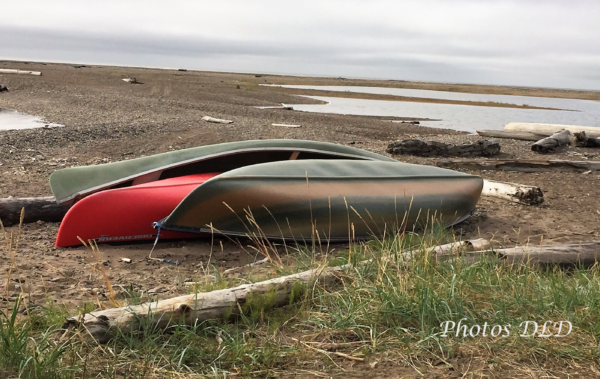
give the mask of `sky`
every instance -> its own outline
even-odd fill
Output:
[[[0,30],[0,59],[78,63],[241,72],[407,80],[551,87],[600,90],[600,0],[305,0],[301,1],[241,0],[101,0],[2,0]]]

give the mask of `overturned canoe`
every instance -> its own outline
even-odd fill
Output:
[[[220,173],[206,173],[168,179],[122,188],[114,189],[98,192],[84,198],[69,209],[61,223],[54,246],[63,247],[81,245],[80,238],[84,241],[94,240],[98,243],[111,242],[127,242],[145,240],[154,240],[156,236],[156,230],[152,228],[153,221],[166,216],[195,188]],[[161,238],[193,238],[199,235],[177,232],[162,232]]]
[[[304,241],[316,238],[329,241],[369,238],[383,235],[386,230],[409,229],[434,222],[446,226],[460,222],[471,214],[481,194],[483,181],[480,177],[430,166],[413,165],[397,162],[338,160],[303,160],[257,164],[225,172],[200,185],[183,200],[169,216],[157,222],[154,226],[163,230],[190,233],[213,233],[236,236],[254,236],[264,238]]]
[[[271,140],[255,140],[218,144],[180,150],[134,159],[97,165],[68,168],[55,171],[50,177],[50,187],[59,204],[71,205],[93,193],[113,188],[123,188],[153,181],[181,176],[213,172],[223,172],[246,166],[262,163],[287,160],[322,159],[345,159],[395,161],[391,158],[364,150],[337,144],[313,141],[286,139],[275,139]]]

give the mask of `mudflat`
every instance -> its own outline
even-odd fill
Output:
[[[295,95],[311,92],[264,86],[258,84],[298,84],[372,86],[600,100],[600,92],[534,88],[329,78],[318,78],[98,66],[12,62],[0,62],[0,68],[42,71],[42,76],[0,74],[0,83],[10,90],[0,93],[0,107],[29,113],[65,127],[0,131],[0,197],[50,196],[48,179],[53,170],[78,165],[88,165],[134,158],[184,148],[239,140],[277,138],[306,139],[345,144],[383,154],[390,140],[414,138],[459,143],[483,139],[460,132],[389,122],[391,118],[308,113],[282,109],[259,109],[255,107],[319,102]],[[0,266],[5,273],[14,258],[11,287],[15,293],[18,283],[38,282],[28,288],[33,298],[42,301],[46,296],[62,302],[76,304],[95,299],[103,293],[102,275],[92,275],[92,268],[102,263],[113,283],[155,290],[166,296],[185,292],[185,288],[174,284],[190,280],[210,264],[225,270],[260,258],[247,240],[236,243],[225,239],[166,241],[157,244],[152,256],[182,262],[177,266],[146,259],[153,244],[101,245],[97,258],[85,247],[61,249],[53,247],[58,224],[40,222],[25,225],[20,233],[17,227],[5,228],[21,240],[13,258],[3,250]],[[488,198],[481,198],[476,214],[455,230],[465,238],[494,238],[506,246],[529,243],[574,242],[598,239],[600,231],[600,202],[597,191],[600,175],[568,172],[524,173],[469,171],[486,179],[540,186],[546,201],[540,206],[526,206]],[[541,159],[600,160],[599,150],[570,147],[553,154],[541,156],[530,151],[531,142],[500,139],[502,152],[498,159]],[[435,166],[437,158],[397,156],[398,160]],[[232,120],[233,124],[218,124],[202,121],[203,116]],[[296,129],[272,124],[302,125]],[[122,81],[135,76],[138,84]],[[132,259],[132,263],[121,262],[123,257]]]

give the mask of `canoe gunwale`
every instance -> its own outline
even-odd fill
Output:
[[[87,196],[93,193],[134,179],[141,176],[194,163],[200,162],[220,157],[228,156],[243,153],[271,151],[277,151],[313,153],[317,153],[339,157],[354,158],[359,160],[374,161],[381,161],[373,157],[369,157],[365,156],[341,153],[311,148],[293,147],[263,147],[259,148],[251,148],[232,150],[226,152],[216,153],[169,164],[153,169],[139,172],[133,175],[126,176],[114,181],[109,182],[96,186],[87,188],[86,190],[77,192],[68,197],[60,199],[56,198],[57,204],[67,204],[81,196]]]
[[[161,220],[153,223],[152,227],[159,230],[199,234],[213,234],[223,236],[240,237],[247,238],[254,237],[246,233],[232,231],[220,230],[208,227],[203,227],[199,228],[178,226],[163,226],[162,222],[168,218],[168,216]],[[298,240],[306,240],[292,237],[273,236],[261,235],[260,238],[264,238],[269,240],[273,240],[289,242],[298,242]],[[444,228],[448,228],[458,224],[464,221],[471,216],[477,211],[477,206],[469,212],[455,221],[449,223],[443,226]],[[345,242],[351,239],[347,237],[328,237],[327,240],[333,242]],[[353,236],[353,240],[368,240],[374,238],[373,234],[363,236]]]
[[[301,179],[310,181],[311,178],[315,180],[336,181],[347,181],[345,180],[353,181],[366,179],[383,180],[391,180],[401,178],[407,178],[420,180],[423,179],[440,179],[459,180],[463,180],[467,177],[476,178],[478,177],[469,174],[459,175],[442,175],[438,176],[422,175],[413,175],[401,176],[397,175],[383,176],[363,176],[365,175],[357,176],[312,176],[308,175],[304,176],[290,175],[286,176],[274,175],[247,175],[225,176],[221,176],[222,174],[211,178],[211,180],[215,179],[222,180],[249,179],[280,179],[283,181],[296,180]]]

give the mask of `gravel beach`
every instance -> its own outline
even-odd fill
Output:
[[[318,103],[310,99],[296,96],[300,91],[258,85],[263,84],[308,84],[382,86],[535,96],[564,97],[599,100],[599,92],[387,81],[289,77],[282,76],[41,63],[0,62],[0,68],[42,71],[42,76],[0,74],[0,84],[7,87],[9,91],[0,93],[0,107],[25,112],[65,126],[0,132],[0,197],[51,196],[48,179],[54,169],[116,161],[196,146],[241,140],[275,138],[307,139],[346,144],[383,154],[390,140],[417,138],[455,143],[479,140],[483,138],[459,132],[391,122],[390,118],[307,113],[281,109],[257,109],[256,106],[277,106],[281,104]],[[204,240],[159,242],[153,255],[183,262],[181,266],[162,264],[146,259],[153,244],[101,245],[98,261],[86,247],[64,249],[52,247],[59,224],[39,222],[23,226],[15,256],[3,250],[2,272],[8,269],[14,258],[10,296],[15,296],[24,284],[35,300],[40,302],[49,297],[61,302],[77,304],[101,297],[105,289],[100,275],[92,274],[91,268],[103,265],[115,283],[160,291],[164,297],[186,291],[173,283],[191,280],[209,261],[224,270],[255,260],[256,252],[250,248],[227,241],[208,241]],[[600,183],[600,175],[568,172],[516,173],[496,171],[471,171],[485,179],[540,186],[546,201],[540,206],[526,206],[488,198],[481,199],[475,216],[457,227],[456,232],[466,238],[494,238],[504,245],[574,242],[598,239],[600,232],[600,201],[597,190]],[[543,157],[530,151],[530,141],[500,140],[502,152],[498,159],[541,159],[600,160],[599,150],[571,147]],[[397,155],[398,160],[413,163],[435,165],[437,159]],[[200,120],[204,116],[233,120],[232,124],[214,124]],[[299,128],[273,127],[273,123],[303,125]],[[131,84],[121,79],[135,77],[140,84]],[[6,231],[18,234],[18,227],[8,227]],[[121,263],[121,257],[132,258],[132,263]]]

